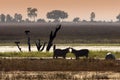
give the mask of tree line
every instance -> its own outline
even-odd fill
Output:
[[[49,21],[47,21],[44,19],[39,18],[39,19],[36,20],[37,16],[38,16],[38,12],[37,8],[33,8],[29,7],[28,9],[27,7],[27,16],[29,17],[24,20],[22,14],[18,13],[15,13],[14,16],[9,15],[11,14],[4,15],[6,14],[0,14],[0,22],[5,23],[12,23],[10,22],[14,23],[18,23],[27,22],[27,23],[34,22],[64,22],[64,19],[67,19],[69,15],[68,14],[67,12],[60,10],[53,10],[49,12],[47,12],[46,16]],[[90,22],[96,22],[95,19],[96,15],[95,12],[91,12],[90,17]],[[75,17],[71,22],[75,22],[76,23],[80,22],[80,18],[79,17]],[[120,22],[120,15],[119,13],[116,17],[116,18],[118,21],[116,22]],[[86,20],[83,20],[84,23]]]

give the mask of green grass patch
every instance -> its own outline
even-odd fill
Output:
[[[89,56],[89,57],[96,58],[94,57],[99,58],[105,58],[106,54],[110,51],[104,50],[106,51],[90,51]],[[120,52],[110,52],[114,55],[115,55],[116,58],[120,58]]]
[[[52,53],[48,52],[6,52],[4,53],[0,53],[0,57],[51,57],[52,55]]]
[[[52,57],[53,56],[53,52],[7,52],[3,53],[0,53],[0,57]],[[89,56],[91,58],[105,58],[105,55],[110,51],[90,51]],[[110,52],[116,56],[116,58],[120,58],[120,52]],[[70,53],[69,54],[68,52],[67,57],[71,57],[71,58],[75,57],[74,54]]]

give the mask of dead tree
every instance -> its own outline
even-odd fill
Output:
[[[28,30],[26,30],[25,33],[27,36],[28,41],[27,41],[29,53],[31,51],[31,47],[30,38],[30,33],[29,35],[30,31]]]
[[[46,50],[47,51],[49,51],[53,44],[53,40],[54,40],[56,36],[58,31],[60,30],[61,26],[60,24],[59,27],[56,28],[54,34],[52,30],[49,37],[49,39],[48,44]]]
[[[15,43],[17,46],[20,52],[22,52],[22,51],[19,45],[20,43],[21,42],[17,41]]]
[[[38,51],[43,51],[45,47],[46,43],[45,41],[43,45],[42,46],[40,39],[38,39],[35,43]]]

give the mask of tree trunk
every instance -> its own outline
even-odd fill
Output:
[[[17,46],[20,52],[22,52],[22,51],[19,45],[21,43],[19,42],[15,42],[15,43]]]
[[[49,51],[53,44],[53,42],[56,36],[58,31],[60,30],[61,26],[60,24],[59,27],[58,26],[53,34],[53,31],[51,31],[48,43],[46,50],[47,51]]]
[[[36,46],[38,51],[43,51],[45,47],[46,44],[46,42],[44,42],[43,47],[42,46],[40,41],[40,39],[35,42],[36,43]],[[41,48],[42,47],[42,48]]]
[[[30,37],[28,37],[28,48],[29,52],[31,52],[31,48]]]

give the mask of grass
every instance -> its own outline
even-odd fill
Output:
[[[60,71],[54,71],[50,72],[44,71],[36,71],[38,72],[33,71],[29,72],[31,71],[14,71],[6,72],[2,71],[1,73],[0,71],[0,80],[103,80],[101,79],[107,80],[105,79],[109,80],[107,79],[114,80],[119,80],[120,76],[120,75],[119,73],[111,72],[94,72],[80,71],[81,72],[73,71],[74,72],[68,71],[64,72]]]
[[[4,53],[0,53],[0,57],[52,57],[53,55],[53,53],[51,52],[6,52]],[[105,55],[110,51],[105,50],[107,51],[90,51],[89,56],[91,58],[105,58]],[[117,57],[115,58],[120,58],[120,52],[110,52],[112,53]],[[76,57],[71,53],[69,53],[65,56],[73,58]]]
[[[68,57],[72,58],[68,60],[63,59],[59,58],[61,59],[45,59],[41,57],[52,57],[53,53],[45,52],[30,52],[16,53],[18,52],[10,53],[0,53],[0,56],[3,57],[10,57],[12,58],[11,59],[4,58],[0,58],[0,71],[17,71],[15,70],[20,71],[60,71],[58,70],[63,71],[118,71],[119,73],[120,69],[120,65],[119,60],[111,61],[105,60],[100,58],[105,58],[105,56],[108,51],[90,51],[89,55],[89,59],[83,58],[82,58],[78,60],[73,59],[74,57],[75,56],[71,53],[68,53],[67,56]],[[114,55],[118,58],[120,58],[120,56],[119,52],[114,52]],[[25,58],[20,59],[16,58],[13,58],[11,57],[27,57]],[[38,58],[33,58],[33,57],[37,57]]]
[[[120,65],[119,61],[115,60],[117,61],[98,60],[100,59],[82,59],[78,60],[70,59],[72,60],[58,59],[0,59],[0,71],[112,71],[119,72],[120,70]]]
[[[51,57],[52,55],[52,53],[46,52],[6,52],[4,53],[0,53],[0,57]]]
[[[119,60],[115,60],[111,61],[107,60],[102,60],[98,58],[104,58],[105,54],[109,51],[90,51],[90,57],[89,59],[83,58],[78,60],[72,59],[67,60],[65,59],[43,59],[45,58],[35,59],[28,58],[22,59],[14,59],[0,58],[0,79],[6,80],[13,79],[17,79],[15,80],[22,79],[22,80],[26,79],[30,80],[35,79],[62,79],[77,80],[84,79],[82,80],[101,79],[119,79],[120,77],[120,75],[113,77],[115,78],[109,76],[108,73],[105,74],[102,73],[107,72],[111,71],[114,72],[120,72],[120,65]],[[26,52],[18,53],[16,52],[12,53],[8,52],[10,53],[0,53],[0,56],[3,57],[52,57],[53,53],[45,52]],[[74,57],[74,55],[68,52],[67,57]],[[118,52],[114,52],[114,53],[119,59],[120,55]],[[82,71],[87,71],[90,73],[82,73]],[[95,73],[90,75],[90,74],[91,71]],[[52,70],[52,72],[56,71],[56,73],[50,73]],[[103,71],[100,74],[99,72]],[[46,73],[43,72],[46,71]],[[16,72],[17,71],[19,72]],[[110,74],[111,76],[111,73]]]

